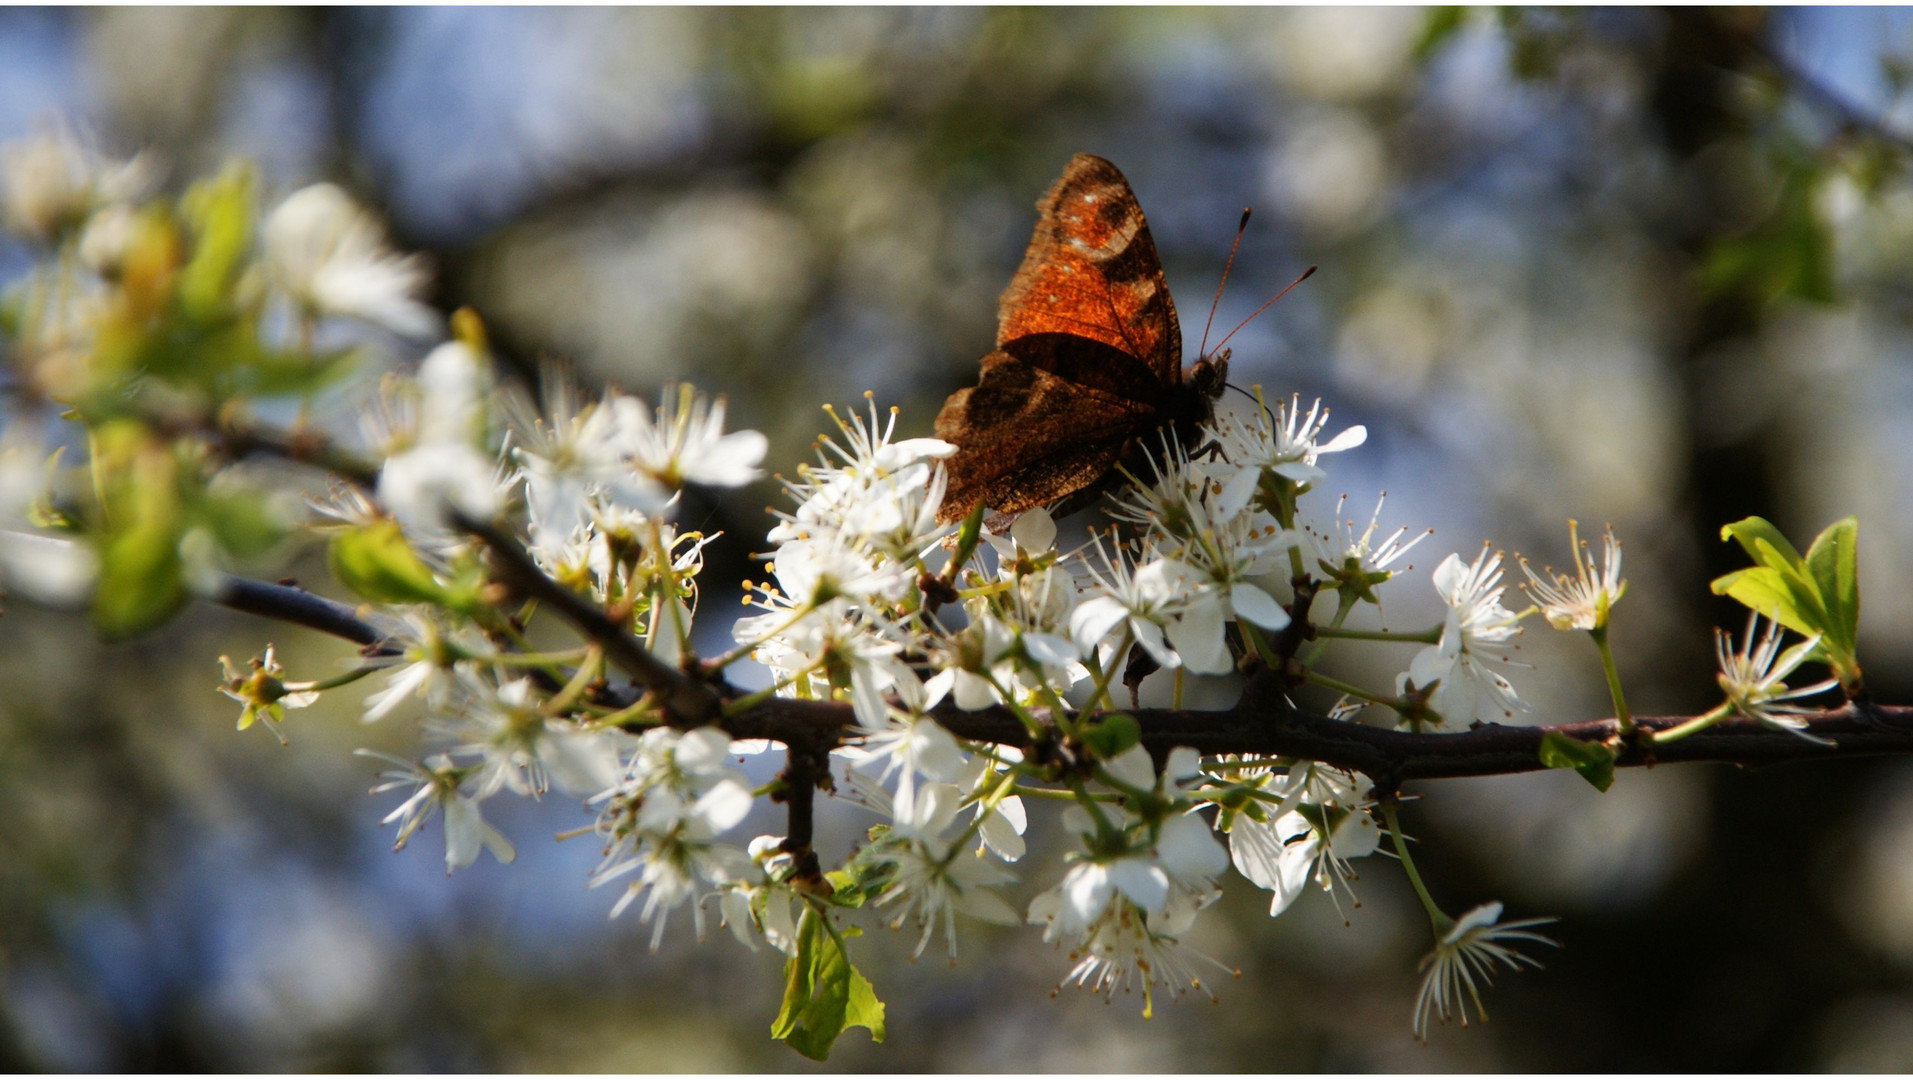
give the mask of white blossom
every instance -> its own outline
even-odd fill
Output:
[[[635,399],[619,396],[610,401],[618,419],[626,466],[654,480],[662,488],[675,490],[688,482],[720,487],[735,487],[750,483],[763,474],[758,467],[769,445],[763,434],[749,430],[724,433],[725,402],[720,396],[714,403],[696,394],[692,387],[685,385],[664,391],[654,415]]]
[[[1554,946],[1558,944],[1532,929],[1553,922],[1553,918],[1531,918],[1498,924],[1504,905],[1494,902],[1477,906],[1455,921],[1420,964],[1424,975],[1416,1000],[1413,1027],[1414,1034],[1425,1041],[1431,1015],[1444,1023],[1454,1014],[1465,1028],[1468,1022],[1466,1007],[1472,1002],[1475,1014],[1485,1021],[1487,1017],[1480,1000],[1480,988],[1491,983],[1492,971],[1497,963],[1517,971],[1523,965],[1539,969],[1542,965],[1502,942],[1522,941]]]
[[[1365,443],[1366,429],[1358,425],[1346,429],[1325,443],[1319,441],[1329,415],[1318,398],[1306,413],[1301,410],[1298,394],[1287,403],[1277,402],[1272,412],[1262,406],[1246,417],[1233,413],[1218,414],[1210,433],[1232,471],[1219,500],[1225,513],[1236,513],[1252,499],[1265,471],[1299,485],[1315,485],[1327,475],[1316,463],[1321,455],[1352,449]],[[1256,400],[1261,404],[1259,387]]]
[[[375,793],[415,784],[415,792],[403,803],[383,819],[382,823],[400,822],[394,851],[402,849],[414,833],[442,809],[445,820],[447,874],[473,864],[481,849],[490,851],[500,863],[510,863],[515,857],[515,849],[497,830],[484,821],[476,800],[459,791],[465,770],[458,769],[446,755],[435,755],[421,764],[377,751],[361,749],[355,753],[384,760],[397,767],[383,774],[385,781],[371,790]]]
[[[1782,627],[1777,621],[1768,621],[1764,634],[1760,632],[1761,615],[1751,612],[1740,647],[1736,650],[1731,634],[1715,630],[1719,674],[1716,678],[1734,713],[1826,746],[1832,743],[1808,733],[1802,717],[1818,711],[1790,704],[1792,700],[1821,693],[1839,684],[1835,677],[1804,687],[1789,689],[1784,679],[1813,655],[1822,635],[1815,634],[1782,652],[1780,646]]]
[[[266,268],[273,282],[308,316],[336,315],[356,318],[410,337],[427,338],[439,332],[442,323],[436,312],[416,298],[429,282],[429,269],[419,255],[399,256],[387,247],[383,226],[336,184],[319,183],[295,192],[268,215],[263,230]]]
[[[157,177],[157,171],[144,155],[122,162],[106,160],[91,143],[65,127],[56,127],[32,138],[0,146],[0,213],[8,227],[26,238],[46,242],[77,226],[98,209],[132,202],[147,194]]]
[[[1624,594],[1626,583],[1620,578],[1621,546],[1615,539],[1611,527],[1605,531],[1602,556],[1599,563],[1578,536],[1578,524],[1570,519],[1570,542],[1576,573],[1573,577],[1548,570],[1549,579],[1536,575],[1525,558],[1519,561],[1528,582],[1524,587],[1540,606],[1543,615],[1556,630],[1600,630],[1605,628],[1609,609]]]
[[[1019,920],[1014,909],[986,889],[1015,881],[1013,874],[970,851],[955,851],[944,834],[953,825],[962,794],[954,784],[930,783],[917,790],[911,800],[898,799],[894,825],[887,840],[872,852],[870,859],[889,868],[888,884],[875,900],[879,906],[902,905],[891,924],[894,929],[911,919],[924,929],[914,954],[920,956],[938,926],[943,929],[951,960],[956,957],[955,916],[961,914],[1001,925],[1015,925]]]
[[[1477,721],[1498,721],[1529,710],[1507,679],[1487,666],[1488,661],[1511,663],[1504,644],[1519,633],[1518,616],[1501,605],[1501,559],[1484,547],[1472,564],[1462,564],[1458,554],[1450,554],[1434,572],[1434,584],[1448,608],[1439,644],[1426,647],[1412,659],[1409,671],[1398,677],[1398,693],[1412,685],[1419,690],[1435,685],[1429,704],[1449,724],[1465,724]]]

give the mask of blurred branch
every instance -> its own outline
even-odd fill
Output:
[[[370,656],[396,652],[387,643],[387,635],[358,616],[356,609],[342,603],[310,593],[293,585],[270,583],[227,575],[211,601],[230,609],[307,627],[354,642],[364,647]]]

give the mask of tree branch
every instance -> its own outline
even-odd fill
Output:
[[[1806,716],[1808,731],[1835,744],[1827,747],[1750,721],[1732,720],[1671,744],[1642,747],[1622,738],[1614,719],[1534,726],[1486,724],[1451,733],[1413,733],[1334,719],[1290,706],[1265,677],[1251,683],[1236,707],[1215,711],[1128,709],[1142,730],[1142,743],[1160,761],[1175,747],[1187,746],[1209,756],[1230,753],[1305,759],[1364,774],[1386,789],[1413,780],[1517,774],[1542,770],[1539,747],[1550,731],[1584,742],[1608,742],[1617,747],[1617,768],[1711,761],[1756,768],[1792,761],[1913,753],[1913,706],[1870,706],[1865,714],[1851,705]],[[495,554],[495,567],[511,587],[546,604],[605,649],[606,655],[658,695],[683,723],[708,722],[719,713],[719,691],[657,660],[639,641],[586,601],[540,573],[521,547],[489,526],[465,523]],[[811,761],[855,736],[856,720],[848,703],[772,698],[719,721],[734,739],[770,739],[795,750],[805,761],[791,760],[792,836],[804,816],[797,804],[820,779]],[[233,609],[310,627],[370,647],[381,646],[385,635],[345,605],[292,587],[229,577],[216,602]],[[962,740],[1029,747],[1029,735],[1014,714],[1002,706],[967,712],[946,701],[930,716]],[[1692,717],[1636,717],[1636,724],[1646,733],[1667,730]],[[1047,721],[1047,709],[1033,713]]]
[[[310,593],[291,584],[277,584],[226,575],[212,601],[230,609],[307,627],[351,641],[364,647],[368,655],[392,654],[396,651],[389,646],[387,635],[369,622],[359,617],[356,609],[342,603]]]

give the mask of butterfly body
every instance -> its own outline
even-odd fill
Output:
[[[936,434],[959,448],[947,462],[950,480],[941,515],[946,520],[959,520],[981,501],[1001,519],[1059,500],[1065,513],[1093,501],[1126,464],[1133,473],[1159,445],[1163,431],[1185,441],[1211,416],[1226,375],[1227,354],[1198,360],[1185,376],[1181,363],[1181,329],[1143,213],[1121,172],[1103,158],[1079,153],[1038,204],[1039,218],[1024,260],[1001,297],[996,348],[983,358],[979,384],[950,395],[936,421]]]

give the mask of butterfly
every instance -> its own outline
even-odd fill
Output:
[[[993,524],[1035,507],[1060,502],[1059,514],[1087,506],[1119,477],[1118,463],[1141,464],[1139,454],[1159,445],[1165,432],[1187,445],[1197,426],[1210,420],[1226,381],[1228,352],[1199,358],[1184,374],[1180,323],[1142,209],[1121,171],[1100,156],[1076,154],[1037,205],[1039,217],[1021,265],[1000,298],[996,348],[982,358],[979,384],[950,394],[936,420],[935,435],[959,448],[946,461],[948,488],[938,517],[946,522],[963,519],[979,502],[994,510]]]

